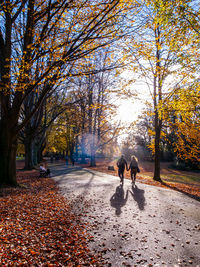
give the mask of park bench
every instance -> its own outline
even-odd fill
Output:
[[[110,170],[114,171],[114,169],[115,171],[114,166],[108,166],[108,170]]]
[[[47,171],[40,170],[40,172],[39,170],[40,174],[39,177],[41,178],[45,178],[49,175],[47,175]]]
[[[50,177],[50,169],[45,170],[39,169],[39,178],[43,178]]]

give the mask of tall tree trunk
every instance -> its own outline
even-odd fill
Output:
[[[81,163],[84,164],[86,163],[85,157],[86,159],[85,145],[85,136],[82,136],[81,141]]]
[[[91,145],[91,151],[90,164],[91,168],[92,167],[96,166],[96,156],[94,155],[96,155],[94,147],[94,145]]]
[[[42,154],[43,150],[41,149],[39,149],[37,155],[37,163],[42,162],[43,158],[43,154],[42,156],[43,152]]]
[[[154,77],[154,114],[154,120],[155,138],[154,144],[155,146],[154,163],[154,175],[153,179],[157,181],[161,181],[160,174],[160,140],[161,128],[161,124],[159,118],[158,111],[157,96],[156,87],[157,89],[156,82],[156,77]]]
[[[92,80],[92,76],[90,76],[89,79],[88,103],[88,128],[89,134],[90,152],[90,166],[96,166],[95,158],[94,145],[94,136],[93,131],[94,123],[93,119],[94,119],[93,109],[92,104],[93,106],[93,93],[94,95],[93,89]]]
[[[96,165],[96,159],[95,154],[91,154],[91,158],[90,165],[91,167],[95,167]]]
[[[0,140],[0,152],[1,150],[0,157],[0,186],[5,185],[15,186],[17,185],[16,174],[16,162],[17,142],[17,138],[16,134],[12,131],[8,125],[1,123]]]
[[[75,161],[79,160],[78,159],[78,143],[79,143],[78,139],[78,135],[76,135],[76,139],[75,148]]]
[[[157,181],[162,181],[160,175],[160,141],[161,129],[158,117],[156,114],[155,118],[156,122],[155,131],[155,153],[154,158],[155,156],[154,161],[154,175],[153,179]]]
[[[43,152],[45,148],[45,144],[38,144],[37,153],[37,164],[43,160]]]
[[[11,82],[11,55],[12,25],[12,21],[11,12],[7,10],[9,10],[10,1],[6,1],[5,4],[6,8],[5,17],[5,27],[4,31],[5,37],[5,42],[3,39],[1,34],[1,51],[0,53],[1,59],[0,75],[1,79],[0,102],[0,186],[5,185],[17,186],[16,175],[16,163],[17,141],[17,135],[14,128],[17,126],[18,116],[18,110],[14,113],[12,113],[11,106],[11,99],[8,88],[10,88]]]
[[[24,169],[28,170],[32,170],[34,166],[33,161],[33,144],[32,137],[30,136],[26,136],[25,143],[24,142],[25,150],[25,164]]]
[[[155,30],[156,48],[156,66],[154,76],[154,113],[155,119],[154,117],[155,137],[155,148],[154,171],[154,175],[153,179],[157,181],[162,181],[160,175],[160,140],[161,134],[162,122],[160,118],[159,120],[158,107],[159,109],[159,104],[162,100],[162,80],[160,72],[161,72],[160,57],[160,28],[159,24],[156,24]]]
[[[38,156],[39,144],[38,143],[34,141],[33,146],[33,153],[32,151],[33,155],[33,164],[35,167],[38,163]]]

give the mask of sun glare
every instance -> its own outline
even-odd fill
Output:
[[[140,115],[144,106],[139,100],[135,101],[127,100],[120,100],[119,103],[117,114],[117,120],[119,120],[123,123],[132,123],[132,122],[137,120],[138,119],[138,115]]]

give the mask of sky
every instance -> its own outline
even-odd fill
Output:
[[[117,101],[118,105],[117,116],[116,114],[116,119],[122,121],[122,123],[130,123],[136,120],[137,120],[138,116],[139,115],[141,114],[143,107],[144,109],[144,104],[140,101],[139,100],[135,100],[127,99],[128,100],[123,99]]]
[[[150,95],[149,89],[146,84],[145,81],[137,80],[137,81],[129,86],[129,88],[133,94],[137,91],[137,99],[135,96],[129,97],[125,99],[120,99],[120,97],[119,96],[115,103],[116,104],[118,105],[116,120],[120,120],[123,123],[130,123],[138,119],[138,117],[142,112],[142,111],[145,107],[145,101],[149,100],[152,101]],[[130,79],[131,78],[129,77],[134,75],[129,73],[131,72],[124,72],[123,77],[124,78]]]

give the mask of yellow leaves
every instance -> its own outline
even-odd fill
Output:
[[[184,160],[199,161],[200,147],[200,112],[199,108],[200,100],[199,84],[194,82],[190,87],[180,88],[175,91],[173,96],[166,101],[162,110],[162,117],[175,137],[171,142],[175,152],[179,158]]]
[[[148,134],[151,136],[155,136],[155,130],[149,129],[148,130]]]
[[[181,124],[183,125],[179,125],[178,130],[176,133],[177,135],[177,140],[175,144],[174,144],[179,158],[184,160],[188,160],[200,162],[200,157],[199,159],[200,151],[200,139],[199,126],[198,129],[193,125],[191,124],[187,126],[186,124]]]
[[[155,146],[154,139],[152,139],[150,144],[148,146],[152,153],[153,156],[155,153]]]

